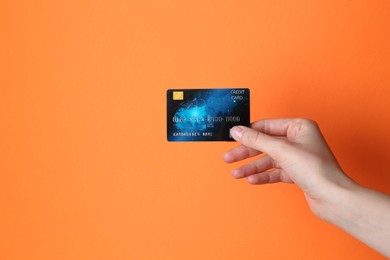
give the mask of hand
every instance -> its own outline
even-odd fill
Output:
[[[357,185],[344,174],[324,139],[317,124],[312,121],[304,119],[274,119],[270,120],[261,120],[252,124],[251,128],[240,126],[234,127],[231,131],[233,138],[243,144],[224,154],[224,161],[230,163],[242,160],[264,153],[260,158],[248,163],[241,167],[232,171],[232,175],[236,178],[247,178],[248,182],[252,184],[261,184],[281,182],[290,183],[295,183],[301,187],[313,212],[322,218],[326,218],[327,213],[325,209],[327,204],[337,199],[337,195],[340,191],[339,187],[346,188],[353,188]]]
[[[312,210],[319,217],[341,228],[374,249],[390,258],[390,196],[382,193],[364,188],[353,181],[344,174],[324,139],[316,122],[304,119],[273,119],[271,120],[261,120],[252,124],[251,128],[240,126],[232,128],[231,133],[234,139],[241,143],[240,146],[224,154],[224,160],[228,163],[239,161],[258,155],[263,154],[260,158],[248,163],[241,167],[232,171],[232,175],[236,178],[246,178],[250,184],[261,184],[281,182],[290,183],[295,183],[301,187]]]

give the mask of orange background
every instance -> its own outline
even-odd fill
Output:
[[[234,143],[170,143],[166,142],[165,93],[167,88],[216,88],[247,87],[251,88],[251,120],[279,117],[308,117],[318,121],[328,141],[346,172],[363,185],[385,192],[390,193],[389,138],[390,62],[390,2],[386,0],[372,1],[325,0],[321,1],[170,1],[166,0],[144,1],[21,1],[1,0],[0,8],[0,259],[384,259],[380,255],[337,228],[316,218],[310,211],[300,190],[294,185],[281,184],[260,186],[249,186],[245,180],[234,180],[228,172],[238,165],[226,165],[221,159],[224,152],[238,144]]]

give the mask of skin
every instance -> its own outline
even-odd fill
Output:
[[[233,177],[238,179],[245,178],[251,184],[263,184],[283,182],[288,183],[294,183],[301,188],[311,209],[316,216],[339,227],[385,256],[390,258],[390,196],[379,192],[364,188],[352,180],[344,173],[323,137],[317,124],[313,121],[305,119],[271,119],[254,122],[251,127],[239,126],[232,128],[231,134],[235,140],[241,143],[241,145],[225,153],[223,158],[226,163],[232,163],[259,155],[256,159],[232,171]]]

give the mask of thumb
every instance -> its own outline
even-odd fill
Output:
[[[248,127],[242,126],[236,126],[231,129],[231,134],[234,139],[242,144],[247,147],[266,153],[272,157],[276,159],[275,157],[280,157],[280,151],[284,151],[288,148],[288,144],[283,140],[279,138],[271,136]]]

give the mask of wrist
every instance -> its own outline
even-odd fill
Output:
[[[310,204],[312,210],[316,216],[325,221],[335,224],[338,220],[346,217],[349,203],[355,203],[357,194],[361,193],[365,189],[347,176],[340,168],[333,170],[321,176],[327,176],[318,183],[315,188],[315,192],[310,192],[315,196],[307,196],[307,199],[313,201]]]
[[[321,216],[318,216],[322,219],[333,224],[339,225],[346,224],[343,222],[349,222],[354,219],[353,212],[350,210],[358,207],[359,201],[358,196],[366,191],[366,189],[358,184],[352,181],[350,181],[341,185],[337,184],[332,187],[327,197],[324,201],[324,210]]]
[[[390,251],[388,246],[390,235],[390,224],[388,216],[390,216],[390,196],[383,193],[365,188],[355,183],[347,186],[341,186],[335,189],[337,196],[326,202],[324,208],[322,219],[335,225],[342,229],[367,245],[390,258]]]

